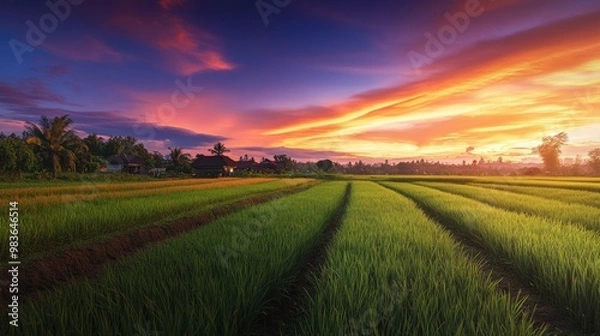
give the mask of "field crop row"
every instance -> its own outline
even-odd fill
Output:
[[[560,201],[544,199],[539,197],[514,193],[505,191],[490,189],[484,187],[460,185],[445,183],[423,182],[415,182],[417,184],[433,188],[477,200],[507,210],[539,216],[560,221],[566,224],[576,224],[591,230],[600,231],[600,209],[586,205],[565,203]]]
[[[257,178],[253,179],[200,180],[199,182],[190,179],[187,184],[182,184],[178,183],[175,185],[164,184],[159,186],[148,185],[144,187],[142,186],[130,189],[109,190],[99,191],[90,188],[87,192],[81,191],[77,193],[45,196],[33,196],[22,198],[13,198],[26,206],[33,211],[39,211],[53,205],[81,202],[87,202],[101,200],[119,200],[152,196],[163,194],[174,194],[189,191],[197,191],[207,189],[214,189],[240,186],[263,183],[276,180],[272,178]]]
[[[290,334],[313,335],[534,335],[544,332],[534,328],[530,320],[521,315],[521,302],[497,291],[493,282],[482,276],[477,264],[466,257],[460,248],[448,234],[431,221],[408,199],[371,182],[355,182],[348,209],[343,224],[330,249],[329,258],[320,278],[314,279],[316,291],[304,309],[303,317],[291,327]]]
[[[331,182],[314,187],[306,191],[230,215],[193,232],[150,248],[107,269],[96,281],[88,280],[54,291],[38,301],[25,304],[22,309],[27,314],[27,320],[20,329],[18,334],[89,335],[93,334],[130,335],[159,334],[163,335],[230,335],[247,334],[255,328],[257,317],[270,309],[278,291],[286,286],[319,237],[327,221],[341,202],[346,182]]]
[[[600,193],[594,192],[568,189],[541,187],[529,187],[509,185],[485,183],[471,183],[471,185],[506,191],[540,197],[547,199],[570,203],[575,203],[593,206],[600,208]]]
[[[116,182],[94,181],[69,182],[66,184],[58,184],[46,186],[19,186],[19,184],[10,185],[0,188],[0,197],[5,197],[13,199],[17,199],[31,197],[40,197],[59,196],[67,194],[74,195],[80,194],[109,192],[122,191],[129,191],[145,189],[152,189],[165,187],[184,186],[212,183],[219,181],[231,180],[234,178],[216,179],[186,179],[132,182]]]
[[[474,181],[468,181],[470,182],[498,184],[516,186],[540,187],[555,188],[568,189],[582,191],[600,192],[600,179],[598,182],[574,180],[559,180],[537,179],[509,178],[484,178]]]
[[[158,224],[186,216],[192,216],[222,205],[253,195],[275,191],[308,183],[310,179],[284,179],[256,184],[253,179],[238,181],[228,188],[216,188],[169,193],[126,199],[103,199],[54,205],[46,208],[30,208],[27,203],[20,203],[21,223],[19,229],[19,239],[26,243],[27,247],[21,255],[23,259],[34,257],[62,248],[75,245],[133,228],[147,225]],[[4,245],[8,245],[8,230],[0,230],[0,241]],[[8,228],[8,217],[0,217],[0,225]],[[2,260],[8,260],[7,250],[2,250]]]
[[[576,226],[565,225],[559,221],[505,211],[471,199],[430,188],[413,184],[386,183],[383,184],[415,200],[429,212],[454,229],[467,235],[493,255],[504,260],[511,265],[514,271],[551,299],[555,306],[565,310],[586,332],[600,333],[600,240],[596,234]]]

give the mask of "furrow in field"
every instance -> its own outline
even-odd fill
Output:
[[[471,199],[430,188],[413,184],[382,183],[385,185],[416,201],[431,214],[435,216],[454,232],[460,233],[480,246],[491,256],[508,265],[515,274],[545,296],[556,309],[568,315],[570,319],[582,332],[593,333],[600,333],[600,241],[594,233],[578,227],[565,225],[561,222],[502,210]]]
[[[399,189],[394,189],[387,186],[390,190],[396,191],[409,198],[430,218],[441,227],[449,232],[450,236],[462,246],[465,254],[472,260],[478,263],[484,275],[489,277],[495,283],[497,288],[513,297],[523,299],[523,308],[532,316],[534,324],[538,327],[547,326],[547,331],[553,335],[569,335],[580,334],[581,332],[563,311],[556,309],[550,301],[541,293],[527,282],[516,276],[509,263],[486,251],[484,247],[470,236],[448,224],[445,218],[422,202],[417,198],[408,196]]]
[[[541,335],[543,331],[535,328],[528,317],[522,315],[521,301],[497,290],[491,280],[482,276],[477,263],[465,257],[461,248],[447,233],[430,220],[410,200],[371,182],[355,182],[343,223],[330,248],[329,257],[320,277],[314,279],[316,291],[305,304],[302,316],[286,329],[285,335]]]
[[[291,283],[281,290],[279,298],[275,299],[275,304],[267,310],[261,315],[256,323],[257,326],[254,331],[247,333],[254,335],[274,335],[281,334],[282,327],[289,323],[292,318],[298,314],[303,300],[315,290],[312,280],[319,277],[321,270],[327,259],[328,249],[340,226],[347,208],[351,192],[352,183],[348,183],[342,200],[333,215],[329,218],[322,234],[301,266],[299,266]]]
[[[93,280],[85,279],[55,290],[34,301],[25,302],[22,306],[28,320],[16,331],[1,323],[0,332],[6,330],[6,334],[51,334],[55,335],[76,334],[128,335],[143,334],[178,335],[238,335],[252,327],[260,314],[273,303],[273,292],[291,282],[297,269],[307,257],[323,231],[325,225],[343,198],[345,183],[327,182],[305,191],[231,214],[204,227],[163,243],[155,245],[107,267]]]
[[[590,206],[579,204],[566,203],[559,201],[533,196],[476,186],[460,185],[449,183],[419,182],[415,182],[415,184],[433,188],[438,190],[462,196],[504,209],[515,212],[544,217],[562,222],[566,224],[574,224],[593,231],[600,231],[600,209]]]
[[[560,201],[568,203],[575,203],[592,206],[600,208],[600,193],[585,191],[579,191],[567,189],[544,187],[527,187],[511,185],[486,183],[470,183],[470,185],[506,191],[540,197],[548,199]]]
[[[219,206],[205,212],[200,215],[181,219],[165,225],[144,227],[109,239],[78,248],[65,250],[39,260],[32,261],[21,266],[22,271],[20,285],[24,293],[21,297],[35,297],[41,292],[49,290],[76,277],[92,277],[109,262],[126,257],[153,243],[157,243],[177,236],[207,224],[234,212],[288,195],[294,194],[311,188],[315,184],[310,184],[269,193],[245,198],[229,204]],[[1,274],[0,281],[8,281],[8,274]],[[8,292],[3,294],[3,304],[7,301]]]

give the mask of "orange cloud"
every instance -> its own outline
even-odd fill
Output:
[[[190,75],[204,71],[221,71],[234,69],[235,65],[226,60],[220,49],[219,40],[215,36],[208,32],[187,24],[179,17],[169,13],[162,13],[157,21],[157,16],[143,15],[130,16],[125,13],[120,13],[110,19],[109,23],[137,41],[147,44],[160,51],[168,68],[181,75]]]
[[[272,145],[316,150],[351,151],[354,155],[391,158],[417,152],[423,155],[450,155],[464,152],[464,148],[475,146],[478,152],[496,155],[509,152],[516,153],[510,148],[519,147],[530,148],[536,145],[542,136],[592,125],[600,125],[600,114],[596,106],[600,99],[600,91],[586,93],[583,104],[578,91],[593,87],[600,88],[600,42],[597,38],[600,11],[491,41],[481,42],[454,55],[440,60],[427,70],[425,78],[411,84],[363,93],[347,101],[330,106],[266,112],[269,121],[264,124],[263,135],[272,141]]]

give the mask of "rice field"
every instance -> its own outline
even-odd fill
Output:
[[[419,177],[377,176],[320,182],[312,179],[239,178],[52,185],[1,185],[0,196],[4,202],[19,201],[19,239],[22,263],[19,328],[10,327],[4,310],[0,328],[1,335],[471,335],[600,335],[600,179]],[[175,235],[159,235],[129,251],[100,258],[99,251],[124,235],[141,237],[178,226],[183,220],[187,226]],[[56,272],[30,272],[66,266],[56,257],[74,258],[84,272],[62,277]],[[3,286],[2,306],[6,308],[13,298]],[[0,239],[8,247],[10,230],[1,230]],[[2,262],[8,264],[8,249],[1,250]],[[0,218],[1,227],[10,227],[7,216]],[[11,280],[3,274],[0,283]]]

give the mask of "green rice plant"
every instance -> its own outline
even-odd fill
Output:
[[[20,255],[22,259],[39,257],[65,247],[85,243],[93,239],[105,238],[104,236],[124,232],[133,228],[161,223],[183,217],[199,214],[210,209],[254,195],[271,192],[308,183],[309,179],[284,179],[256,184],[250,178],[247,184],[242,180],[226,188],[214,188],[202,190],[162,193],[140,197],[124,199],[93,199],[89,201],[53,205],[47,208],[31,207],[25,202],[19,202],[20,213],[19,239],[26,247]],[[9,230],[0,230],[0,242],[7,247]],[[0,225],[8,228],[8,216],[0,217]],[[8,260],[8,249],[4,249],[0,252],[1,260]]]
[[[481,183],[472,183],[471,185],[506,191],[522,194],[525,194],[568,203],[575,203],[593,206],[600,207],[600,193],[585,191],[567,189],[543,187],[527,187],[501,184]]]
[[[93,185],[83,186],[75,192],[70,193],[46,195],[37,195],[26,197],[11,198],[25,204],[34,211],[38,209],[43,210],[58,203],[71,203],[105,199],[111,199],[111,200],[143,197],[161,194],[208,189],[231,187],[262,183],[275,180],[274,178],[260,178],[255,179],[238,179],[216,180],[201,180],[200,183],[195,180],[188,180],[186,184],[181,183],[157,185],[148,184],[145,186],[133,186],[129,189],[123,187],[107,189],[108,188],[101,189]]]
[[[23,187],[8,187],[0,188],[0,197],[16,198],[41,197],[61,196],[67,194],[73,195],[82,194],[86,194],[91,191],[99,193],[105,192],[128,191],[151,189],[156,189],[164,187],[168,187],[198,185],[233,180],[232,177],[227,179],[195,179],[173,180],[150,181],[138,182],[123,182],[87,181],[83,180],[78,183],[58,184],[47,186],[41,182],[40,185]]]
[[[591,230],[600,231],[600,209],[587,205],[567,203],[534,196],[519,194],[505,191],[490,189],[483,187],[451,184],[447,183],[421,182],[415,182],[417,184],[429,187],[474,199],[497,207],[512,211],[534,215],[538,215],[544,217],[557,220],[567,224],[575,224]]]
[[[490,254],[509,264],[518,275],[547,296],[557,308],[566,312],[587,333],[600,333],[600,240],[597,234],[575,226],[568,226],[559,221],[502,210],[471,199],[426,187],[412,184],[388,183],[383,184],[414,200],[431,214],[437,217],[454,230],[470,237]]]
[[[307,256],[342,199],[346,182],[329,182],[314,187],[309,190],[235,213],[197,230],[152,247],[110,266],[95,280],[86,280],[60,288],[35,301],[23,304],[24,320],[17,334],[34,335],[50,334],[55,335],[135,335],[142,328],[160,335],[233,335],[246,334],[254,329],[257,317],[269,309],[279,289],[286,286]],[[8,328],[5,323],[0,328]]]
[[[477,263],[467,258],[451,236],[430,220],[409,200],[372,182],[354,182],[353,191],[343,223],[330,248],[327,262],[320,277],[312,279],[317,290],[304,307],[302,316],[283,334],[310,335],[542,335],[544,330],[535,330],[530,319],[522,314],[522,301],[497,291],[493,282],[482,274]]]
[[[509,178],[482,178],[469,182],[489,183],[496,184],[500,183],[505,185],[526,186],[535,187],[558,188],[576,190],[595,192],[600,192],[600,180],[597,182],[592,182],[592,180],[574,180],[554,179],[544,178],[546,179],[516,178],[513,179]]]

